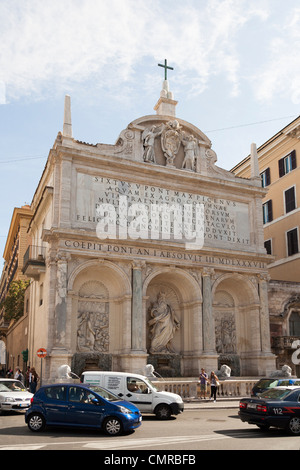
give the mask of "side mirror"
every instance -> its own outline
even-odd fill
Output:
[[[95,405],[99,405],[100,403],[98,399],[97,398],[93,398],[91,401],[91,403]]]

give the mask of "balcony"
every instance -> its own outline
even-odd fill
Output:
[[[279,336],[277,337],[272,337],[271,340],[271,347],[275,349],[277,354],[279,354],[281,350],[282,351],[293,349],[293,342],[296,341],[300,340],[300,336]]]
[[[23,259],[23,267],[22,271],[24,275],[35,280],[38,280],[41,274],[45,272],[46,268],[45,261],[46,247],[42,247],[38,246],[30,245],[27,249]]]

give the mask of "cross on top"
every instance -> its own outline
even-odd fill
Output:
[[[165,70],[165,80],[167,80],[167,72],[168,68],[170,70],[174,70],[174,68],[167,65],[167,59],[165,59],[164,64],[165,65],[161,64],[158,64],[158,66],[163,67]]]

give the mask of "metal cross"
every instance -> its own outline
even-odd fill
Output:
[[[163,67],[165,70],[165,80],[167,80],[167,72],[168,68],[170,70],[174,70],[174,68],[167,65],[167,59],[165,59],[164,64],[165,65],[161,64],[158,64],[158,66]]]

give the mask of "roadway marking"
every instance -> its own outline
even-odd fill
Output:
[[[19,445],[14,445],[4,446],[0,446],[0,450],[16,450],[17,451],[22,450],[20,451],[26,450],[30,450],[30,451],[34,450],[38,450],[45,446],[45,445],[40,446],[38,445],[34,445],[30,444],[26,445],[27,444],[21,445],[21,444]]]
[[[227,434],[216,434],[180,436],[161,436],[159,437],[132,439],[124,437],[119,438],[115,437],[104,438],[104,439],[99,436],[100,441],[96,440],[91,442],[90,440],[74,441],[67,441],[51,443],[47,442],[39,444],[28,444],[0,445],[0,450],[38,450],[46,447],[75,446],[83,448],[101,450],[113,450],[132,449],[145,448],[155,446],[165,446],[174,445],[187,442],[192,443],[221,440],[224,439],[245,438],[249,437],[249,431],[247,430],[230,435],[229,430]]]
[[[86,448],[91,448],[99,450],[107,450],[114,449],[114,450],[142,448],[154,446],[162,446],[182,443],[189,442],[198,442],[224,439],[230,436],[220,436],[213,434],[208,435],[193,436],[176,436],[147,438],[133,439],[129,440],[125,439],[114,439],[108,442],[90,442],[82,446]]]

